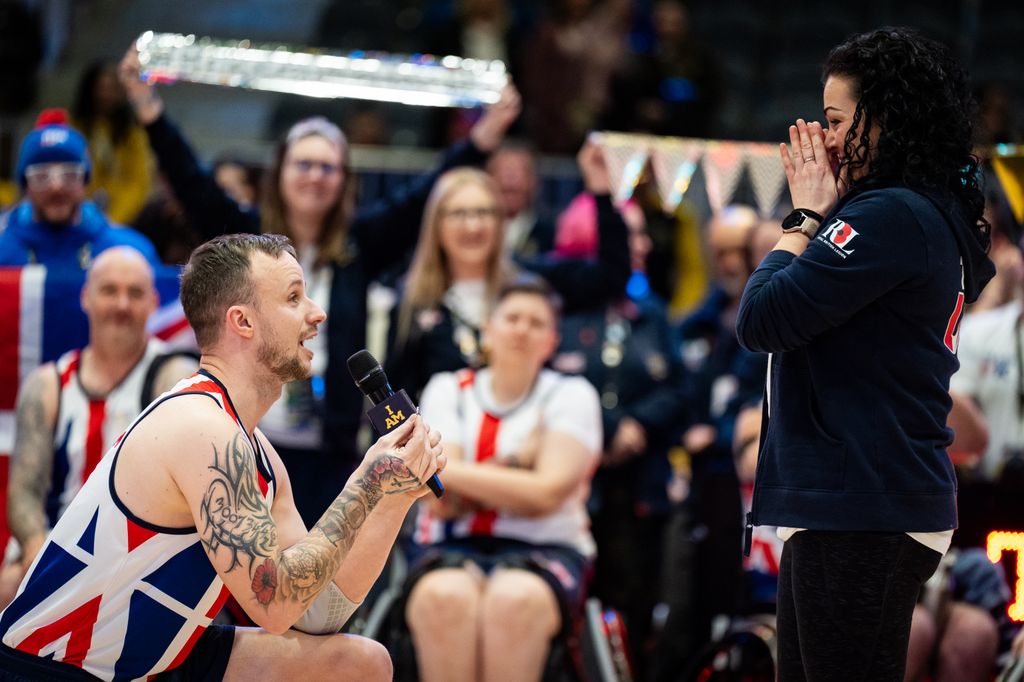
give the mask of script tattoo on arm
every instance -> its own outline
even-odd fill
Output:
[[[47,422],[43,392],[46,388],[41,374],[36,374],[24,384],[17,400],[16,413],[16,436],[10,464],[10,478],[8,508],[8,521],[12,532],[22,545],[33,537],[45,536],[48,532],[48,523],[45,512],[45,502],[52,475],[54,438],[54,424]]]
[[[258,603],[268,607],[273,601],[292,601],[306,605],[331,582],[366,519],[384,495],[402,493],[416,489],[421,483],[400,458],[390,454],[379,455],[369,466],[365,474],[344,489],[307,537],[282,552],[278,547],[276,526],[258,486],[254,454],[243,434],[238,433],[222,448],[213,447],[214,461],[208,468],[215,474],[199,507],[202,524],[201,539],[210,554],[227,551],[230,559],[229,571],[241,567],[251,579],[251,589]]]
[[[267,505],[258,486],[253,451],[240,431],[222,448],[213,447],[214,459],[209,468],[214,474],[214,478],[209,485],[200,507],[200,517],[204,524],[200,537],[208,552],[213,556],[222,549],[228,551],[230,559],[229,572],[240,566],[248,570],[253,580],[253,588],[260,603],[267,604],[273,599],[276,583],[267,579],[267,570],[273,572],[273,558],[277,550],[277,530]]]

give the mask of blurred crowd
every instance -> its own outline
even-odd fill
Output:
[[[305,523],[313,524],[358,461],[363,402],[343,368],[348,355],[374,343],[394,387],[407,389],[475,473],[450,465],[451,494],[418,517],[404,544],[416,567],[432,574],[414,587],[405,611],[422,679],[444,679],[457,661],[432,657],[458,648],[447,632],[485,604],[541,670],[551,638],[570,637],[585,595],[596,596],[624,619],[635,680],[676,680],[695,674],[746,617],[772,613],[781,543],[769,529],[757,529],[749,556],[743,556],[743,519],[754,479],[767,357],[741,349],[735,335],[737,308],[746,280],[778,239],[784,206],[769,216],[739,202],[707,215],[685,204],[672,214],[663,211],[648,171],[628,201],[616,201],[608,167],[588,131],[617,130],[695,137],[714,136],[722,76],[679,0],[558,0],[534,15],[502,0],[464,0],[423,50],[507,61],[516,84],[488,109],[429,112],[432,145],[448,147],[438,164],[392,195],[360,203],[350,145],[390,143],[386,111],[372,105],[349,106],[340,122],[317,116],[286,121],[271,162],[258,165],[246,154],[213,157],[192,146],[153,86],[140,81],[137,55],[92,64],[83,72],[69,112],[45,111],[25,139],[8,141],[13,189],[0,216],[0,266],[39,264],[85,277],[90,339],[82,355],[53,354],[52,377],[23,381],[22,393],[53,393],[31,416],[28,397],[19,398],[17,427],[32,423],[32,434],[14,433],[9,522],[20,549],[9,550],[0,592],[15,588],[61,506],[93,465],[86,435],[70,439],[57,403],[112,398],[140,363],[181,349],[154,348],[146,341],[153,268],[184,263],[195,245],[222,233],[266,231],[288,235],[301,257],[308,293],[329,315],[312,347],[314,377],[290,385],[260,426],[285,461]],[[952,382],[951,451],[961,479],[959,550],[916,614],[908,679],[983,679],[1014,644],[1007,577],[976,553],[991,529],[1024,531],[1019,492],[1024,486],[1024,264],[1019,223],[991,170],[987,190],[997,276],[959,328],[961,369]],[[23,29],[20,47],[1,39],[0,118],[38,107],[23,70],[5,55],[40,59]],[[978,154],[997,142],[1021,142],[1004,88],[979,86]],[[541,206],[539,159],[548,154],[576,156],[582,191],[565,206]],[[507,554],[545,581],[469,587],[460,561],[502,564]],[[492,642],[492,661],[462,661],[467,667],[519,665]],[[81,359],[86,398],[64,396]],[[478,542],[482,536],[529,544],[533,553]],[[521,611],[501,609],[502,590],[519,590]],[[17,25],[16,5],[5,2],[0,25]],[[97,256],[111,247],[121,255],[105,265]],[[178,351],[169,367],[188,372]],[[128,410],[141,409],[135,383]],[[496,462],[511,471],[492,478]]]

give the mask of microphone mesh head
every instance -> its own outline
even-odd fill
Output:
[[[383,387],[387,384],[387,378],[380,364],[370,352],[364,349],[357,352],[348,358],[347,365],[350,373],[356,385],[366,394]]]

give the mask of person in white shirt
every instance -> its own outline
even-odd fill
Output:
[[[413,539],[422,552],[414,572],[431,568],[412,587],[404,613],[412,633],[420,676],[425,682],[494,679],[513,670],[523,679],[540,679],[552,638],[569,627],[571,615],[579,610],[594,551],[585,504],[602,444],[601,412],[597,392],[584,378],[564,376],[543,367],[558,345],[556,302],[542,281],[513,282],[503,290],[483,330],[488,365],[482,369],[436,374],[425,388],[420,412],[446,435],[445,496],[421,507]]]

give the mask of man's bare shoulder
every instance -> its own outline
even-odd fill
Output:
[[[115,488],[122,500],[135,515],[157,525],[171,527],[187,527],[195,524],[188,502],[189,495],[204,486],[214,451],[239,436],[239,427],[210,395],[198,394],[178,394],[160,402],[127,434],[119,452],[114,479]]]
[[[171,463],[186,460],[197,450],[208,451],[211,442],[222,443],[238,431],[238,426],[215,400],[207,394],[196,393],[176,395],[165,399],[155,406],[132,430],[126,438],[122,451],[127,454],[136,449],[144,451],[148,460],[167,458]]]

